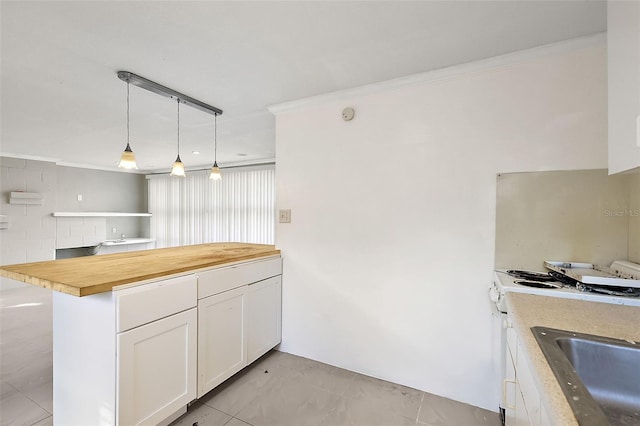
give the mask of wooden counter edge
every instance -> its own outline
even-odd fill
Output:
[[[17,281],[60,292],[76,296],[82,296],[80,288],[75,287],[62,283],[55,282],[33,276],[7,270],[0,267],[0,276]]]
[[[44,288],[78,297],[80,297],[112,291],[114,287],[122,285],[146,281],[158,278],[165,277],[188,272],[195,272],[217,266],[239,262],[247,260],[259,259],[281,255],[281,251],[274,248],[272,251],[263,253],[255,254],[255,253],[228,259],[211,262],[204,262],[199,265],[154,273],[147,274],[109,282],[86,287],[79,287],[59,282],[49,280],[26,274],[5,269],[5,266],[0,266],[0,276]],[[9,267],[18,265],[6,265]]]

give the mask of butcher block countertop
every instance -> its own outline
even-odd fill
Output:
[[[112,291],[114,287],[151,279],[248,260],[280,255],[280,251],[272,245],[237,243],[212,243],[206,244],[147,250],[95,256],[90,256],[41,262],[0,266],[0,276],[76,296],[84,296]]]

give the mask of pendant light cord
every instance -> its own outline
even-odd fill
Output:
[[[178,156],[179,158],[180,148],[180,100],[181,99],[177,98],[177,128],[178,148]]]
[[[214,163],[218,164],[217,163],[217,114],[214,114]]]
[[[127,82],[127,146],[129,146],[130,136],[130,128],[129,124],[130,118],[129,96],[129,90],[130,84],[131,83]]]

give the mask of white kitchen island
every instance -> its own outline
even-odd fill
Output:
[[[123,425],[166,424],[185,412],[187,404],[206,393],[278,344],[281,338],[281,253],[272,246],[232,243],[180,247],[1,267],[3,276],[53,289],[54,424],[59,425]],[[107,291],[108,282],[115,283]]]

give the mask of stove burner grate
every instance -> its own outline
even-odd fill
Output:
[[[626,297],[640,297],[640,289],[636,288],[631,288],[608,286],[599,286],[591,284],[584,284],[579,282],[575,285],[577,289],[584,292],[590,292],[615,296]]]
[[[521,270],[506,270],[507,274],[516,278],[519,278],[528,281],[549,282],[556,281],[556,279],[548,274],[538,272],[534,272]]]
[[[517,280],[513,282],[516,284],[525,286],[530,287],[548,289],[558,289],[562,287],[560,285],[547,282],[531,281],[521,280]]]
[[[578,281],[568,276],[567,276],[555,271],[549,271],[549,275],[552,277],[557,281],[569,286],[575,287],[578,282]]]

